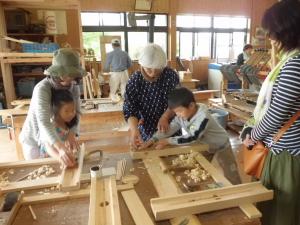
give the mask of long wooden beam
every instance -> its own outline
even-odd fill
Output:
[[[140,199],[135,190],[127,190],[129,191],[125,191],[121,192],[122,195],[127,206],[134,221],[136,225],[155,225],[154,223],[147,212],[143,204]]]
[[[88,225],[108,225],[106,224],[115,225],[121,225],[121,219],[118,198],[117,188],[116,181],[114,176],[107,177],[103,177],[102,174],[101,168],[97,167],[91,167],[91,181],[90,196],[89,219]]]
[[[159,196],[162,197],[170,196],[181,193],[182,192],[171,176],[170,174],[164,173],[160,167],[162,160],[160,157],[152,157],[154,158],[144,159],[143,161],[147,170],[148,173],[151,178],[152,181]],[[182,221],[186,221],[185,225],[202,225],[196,215],[189,215],[184,217],[180,216],[179,216],[170,220],[171,224],[174,225],[182,224],[184,222]]]
[[[41,158],[43,159],[26,160],[18,161],[14,162],[0,163],[0,171],[4,169],[10,169],[21,168],[35,166],[49,165],[53,164],[57,164],[59,163],[56,159],[52,158]]]
[[[189,153],[192,151],[196,152],[207,151],[209,147],[207,144],[194,144],[196,145],[184,146],[180,146],[172,147],[161,150],[150,150],[144,151],[146,150],[140,151],[130,151],[131,157],[134,159],[141,159],[148,158],[165,156],[183,154]]]
[[[200,154],[199,153],[196,157],[197,162],[209,173],[216,182],[221,183],[222,183],[223,186],[232,186],[232,184],[221,174],[220,173],[212,164],[208,162],[208,160]],[[256,218],[260,218],[262,216],[261,212],[252,204],[247,203],[243,204],[240,204],[239,206],[242,211],[246,214],[248,218],[252,219]]]
[[[199,191],[191,193],[182,194],[169,197],[155,198],[150,200],[152,210],[155,216],[155,220],[161,220],[170,219],[179,216],[183,216],[191,214],[196,214],[213,211],[234,207],[238,206],[242,203],[252,203],[269,200],[273,198],[273,190],[269,190],[264,187],[260,182],[253,183],[243,184],[208,190]]]

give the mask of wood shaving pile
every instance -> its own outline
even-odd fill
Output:
[[[32,180],[45,178],[51,175],[51,174],[55,173],[55,170],[51,167],[48,165],[44,165],[42,166],[28,174],[27,180]]]
[[[2,172],[0,175],[0,187],[4,187],[8,185],[9,183],[8,174],[6,172]]]
[[[186,170],[184,173],[190,178],[188,181],[188,183],[191,183],[191,179],[192,180],[196,183],[207,180],[210,176],[210,175],[207,171],[202,168],[201,168],[199,164],[196,164],[196,168],[190,170]]]
[[[173,160],[172,161],[172,165],[178,167],[189,167],[194,169],[188,169],[184,171],[184,175],[185,174],[189,177],[188,182],[189,183],[191,183],[193,181],[196,183],[207,180],[210,176],[210,174],[204,169],[200,166],[196,159],[196,157],[201,153],[197,152],[193,152],[186,154],[182,154]],[[177,176],[176,179],[177,182],[180,182],[181,178],[180,176]]]
[[[178,167],[196,167],[194,166],[198,163],[197,162],[195,158],[198,154],[201,154],[198,152],[193,152],[186,154],[182,154],[178,156],[178,157],[173,160],[172,161],[172,165]]]

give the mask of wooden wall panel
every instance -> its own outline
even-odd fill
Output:
[[[262,26],[261,25],[261,21],[264,13],[266,9],[267,9],[277,2],[277,0],[263,0],[265,1],[257,0],[252,0],[252,4],[251,21],[251,39],[255,32],[256,27]]]
[[[73,47],[71,48],[80,49],[81,44],[80,37],[81,36],[77,34],[81,34],[81,25],[79,24],[80,22],[78,16],[78,10],[76,9],[72,10],[68,10],[66,11],[67,23],[67,29],[68,35],[58,35],[57,38],[58,43],[64,43],[66,42],[68,43]]]
[[[134,11],[135,0],[80,0],[81,4],[81,7],[82,11],[95,11],[116,12],[121,12],[128,11],[126,12]],[[146,11],[149,12],[164,13],[168,13],[169,9],[169,1],[175,1],[173,0],[153,0],[152,2],[152,6],[151,11]]]
[[[250,16],[251,12],[251,1],[247,0],[184,0],[186,1],[177,0],[178,2],[177,14],[184,13],[206,14],[215,15],[239,15]]]

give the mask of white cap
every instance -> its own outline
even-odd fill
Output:
[[[119,44],[120,46],[120,40],[118,39],[112,39],[111,44]]]
[[[167,64],[167,58],[165,53],[161,47],[159,45],[155,44],[148,44],[141,50],[139,58],[139,62],[142,67],[150,68],[155,69],[163,69]]]

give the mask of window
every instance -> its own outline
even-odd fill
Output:
[[[128,52],[131,59],[138,59],[140,50],[144,46],[148,43],[147,38],[148,40],[147,36],[148,36],[147,32],[129,32],[128,35],[128,46],[129,52]]]
[[[241,17],[214,17],[214,28],[230,28],[243,29],[247,28],[247,18]]]
[[[96,26],[100,25],[100,14],[98,13],[81,13],[81,18],[82,26]]]
[[[193,55],[193,46],[191,44],[193,41],[193,33],[189,32],[181,32],[180,35],[180,42],[179,46],[180,50],[180,58],[186,59],[190,59]]]
[[[124,25],[124,18],[123,14],[119,13],[81,13],[81,16],[82,26],[120,26]]]
[[[242,51],[243,48],[245,44],[244,38],[245,40],[245,36],[244,32],[233,32],[233,36],[232,40],[233,46],[232,44],[233,52],[233,58],[236,59],[237,59],[238,56]]]
[[[195,56],[198,57],[210,57],[211,49],[211,33],[207,32],[207,33],[198,32],[200,33],[195,33]]]
[[[83,32],[83,47],[88,50],[91,49],[94,51],[95,55],[97,60],[100,60],[100,36],[103,34],[100,32]]]
[[[216,57],[217,59],[222,61],[224,60],[229,59],[230,43],[230,34],[228,33],[217,33],[216,36]]]
[[[203,28],[207,28],[211,27],[211,17],[203,16],[196,16],[186,15],[188,16],[182,15],[178,15],[176,19],[177,19],[177,27],[181,27],[190,28],[194,27]]]
[[[83,34],[84,48],[93,48],[95,52],[98,60],[100,57],[100,46],[99,37],[102,35],[114,35],[121,36],[122,41],[121,45],[123,50],[127,51],[133,60],[138,59],[138,50],[149,42],[149,22],[150,14],[143,14],[139,13],[131,14],[131,19],[128,18],[128,13],[123,12],[121,13],[83,12],[81,14]],[[155,14],[154,27],[154,42],[158,44],[167,52],[167,40],[168,22],[167,15],[163,14]],[[110,51],[112,46],[106,45],[106,51]],[[129,26],[133,24],[132,22],[136,23],[136,26]]]
[[[229,61],[237,58],[238,54],[242,51],[243,46],[249,41],[249,27],[250,21],[248,18],[239,16],[232,17],[228,16],[212,16],[190,15],[177,15],[177,39],[179,44],[177,46],[177,54],[182,58],[191,58],[206,57],[217,58],[223,61]]]
[[[155,26],[167,26],[167,16],[165,15],[155,15]]]
[[[101,13],[100,16],[100,25],[107,26],[123,26],[124,24],[124,18],[123,14],[119,13]]]
[[[160,45],[165,52],[167,53],[167,33],[163,32],[155,32],[154,35],[154,43]]]

